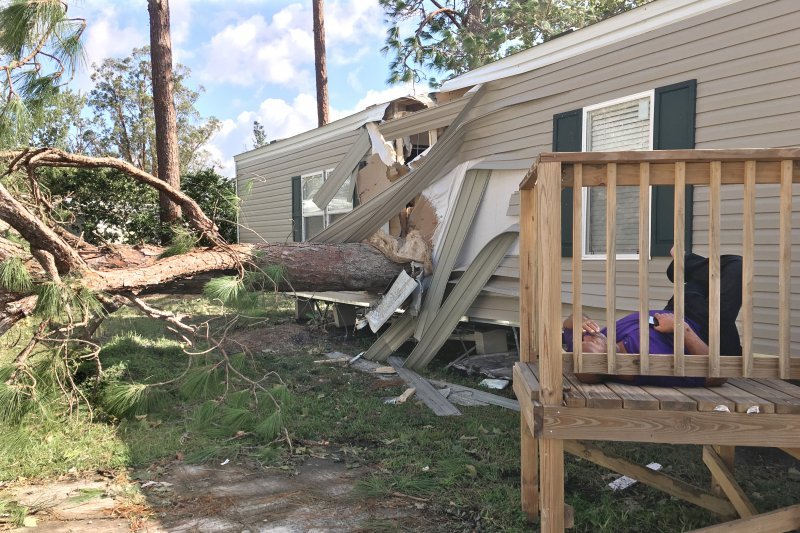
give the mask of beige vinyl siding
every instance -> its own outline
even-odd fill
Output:
[[[697,79],[696,148],[784,147],[800,145],[800,3],[793,0],[755,0],[736,3],[670,26],[536,70],[488,83],[486,94],[472,114],[476,117],[464,137],[459,160],[485,159],[475,168],[527,170],[540,152],[551,150],[553,115],[691,79]],[[755,349],[766,353],[775,351],[777,308],[777,187],[758,186],[757,195],[755,309]],[[742,201],[723,187],[722,225],[722,253],[741,252]],[[617,307],[620,312],[635,311],[638,302],[637,261],[617,261]],[[605,308],[604,261],[583,261],[584,306]],[[650,266],[650,308],[662,307],[672,292],[665,274],[668,258],[654,258]],[[695,187],[694,250],[704,254],[707,235],[708,192],[705,187]],[[800,192],[796,187],[794,197],[793,260],[800,258]],[[479,298],[468,313],[472,316],[488,316],[497,297]],[[795,296],[791,307],[799,312],[793,320],[792,350],[800,350],[800,303]],[[563,302],[571,302],[570,261],[563,260]],[[516,276],[515,256],[507,256],[495,275]],[[793,266],[792,291],[800,296],[800,260]],[[497,315],[507,317],[510,309]]]
[[[332,168],[342,159],[359,134],[359,130],[353,129],[312,148],[302,147],[294,151],[284,152],[275,157],[251,157],[237,160],[237,178],[242,204],[240,214],[240,242],[283,241],[292,240],[292,198],[291,177]],[[244,194],[249,183],[252,183],[249,194]]]

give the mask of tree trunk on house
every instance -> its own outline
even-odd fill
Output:
[[[324,19],[324,11],[323,0],[313,0],[313,24],[315,60],[318,120],[318,126],[323,126],[329,122],[328,80],[326,62]]]
[[[33,312],[36,302],[36,286],[46,283],[66,283],[75,290],[86,289],[105,298],[121,295],[129,299],[137,293],[171,291],[178,285],[181,292],[198,292],[208,277],[225,273],[240,274],[246,271],[267,272],[261,288],[270,291],[306,291],[347,290],[380,292],[387,288],[407,263],[388,252],[389,257],[372,245],[361,243],[331,244],[312,243],[258,244],[228,244],[220,236],[213,222],[193,200],[179,190],[127,162],[113,158],[97,158],[67,153],[56,149],[28,150],[0,153],[0,162],[7,162],[8,172],[26,171],[31,185],[36,186],[36,170],[41,167],[115,168],[135,180],[151,186],[181,207],[188,224],[211,245],[178,255],[163,257],[164,248],[146,245],[122,245],[107,243],[100,247],[88,244],[78,237],[67,232],[47,212],[52,207],[47,200],[28,195],[20,202],[0,181],[0,221],[11,227],[7,229],[29,244],[31,251],[0,235],[0,263],[12,257],[20,257],[33,281],[33,289],[23,290],[0,287],[0,336],[16,323]]]
[[[174,87],[170,25],[169,0],[148,0],[148,8],[150,23],[150,33],[153,97],[155,119],[158,177],[175,189],[180,189],[180,173],[176,115],[173,96],[173,85]],[[163,193],[159,195],[161,225],[165,227],[181,216],[180,206]]]

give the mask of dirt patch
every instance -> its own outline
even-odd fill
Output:
[[[15,488],[8,492],[14,499],[36,511],[37,531],[56,533],[87,531],[98,533],[129,530],[183,532],[209,531],[220,532],[260,531],[285,533],[315,531],[337,532],[370,531],[381,525],[400,523],[405,530],[430,530],[424,515],[425,504],[413,499],[395,498],[376,500],[361,497],[356,489],[357,481],[368,474],[367,467],[354,468],[334,456],[329,458],[311,458],[301,465],[288,470],[259,468],[254,466],[231,464],[198,465],[176,464],[166,467],[156,481],[98,480],[64,480],[41,486],[35,485]],[[31,529],[19,528],[20,533]]]

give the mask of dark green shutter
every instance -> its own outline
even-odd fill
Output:
[[[557,114],[553,118],[553,139],[552,148],[554,152],[582,152],[582,127],[583,117],[582,108],[573,111]],[[562,257],[571,257],[573,244],[572,239],[573,226],[572,222],[573,188],[564,188],[561,192]]]
[[[655,89],[654,108],[654,149],[660,150],[679,149],[693,149],[695,144],[696,86],[696,79]],[[668,256],[674,240],[674,186],[652,186],[651,256]],[[692,251],[693,187],[687,185],[686,192],[686,251]]]
[[[301,176],[295,176],[291,178],[292,190],[292,212],[293,234],[293,239],[296,243],[302,241],[302,227],[303,223],[302,210],[302,201]]]

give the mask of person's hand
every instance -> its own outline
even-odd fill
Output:
[[[601,329],[599,325],[596,322],[583,314],[581,322],[581,328],[582,332],[587,333],[599,333]],[[573,316],[571,315],[564,321],[563,326],[566,329],[573,329]]]
[[[674,332],[675,326],[675,322],[673,313],[657,313],[653,315],[658,321],[658,325],[653,327],[655,330],[664,333],[670,333]]]
[[[599,333],[601,329],[599,325],[595,321],[584,315],[582,318],[582,332],[587,333]]]

